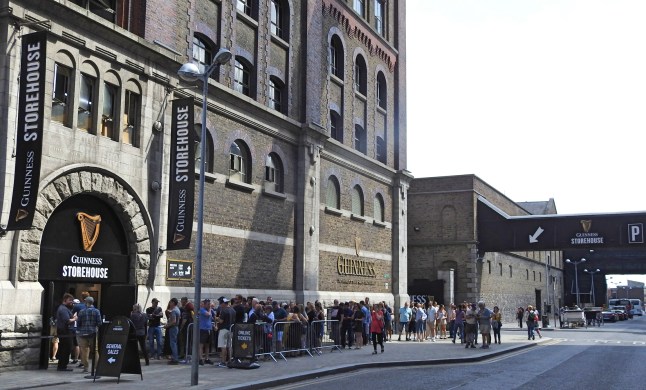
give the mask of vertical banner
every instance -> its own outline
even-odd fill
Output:
[[[10,211],[6,230],[23,230],[31,228],[36,205],[39,184],[42,148],[45,88],[47,32],[43,31],[22,36],[22,46],[18,111],[16,138],[16,155],[13,191]]]
[[[167,250],[187,249],[190,245],[194,211],[195,161],[194,105],[194,101],[193,97],[173,100],[172,104],[171,149],[171,158],[169,188],[167,246]]]

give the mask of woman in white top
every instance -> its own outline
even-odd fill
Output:
[[[447,315],[444,305],[440,305],[440,306],[437,312],[437,322],[439,323],[440,331],[440,339],[446,339]]]

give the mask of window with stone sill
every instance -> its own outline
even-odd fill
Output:
[[[141,94],[130,89],[126,89],[125,95],[124,116],[123,128],[121,137],[122,143],[129,144],[135,147],[139,147],[139,134],[141,109]]]
[[[115,138],[114,127],[117,121],[116,110],[116,100],[119,95],[119,88],[116,86],[109,83],[104,83],[104,88],[103,107],[101,121],[101,135],[113,139]]]
[[[72,69],[56,63],[54,69],[54,81],[52,101],[51,118],[54,121],[59,122],[66,126],[70,126],[69,108],[70,98],[70,84],[72,77]]]
[[[380,36],[385,36],[385,0],[375,0],[374,5],[375,14],[374,17],[374,25],[375,29]]]
[[[265,167],[265,188],[278,193],[283,193],[284,191],[283,182],[284,184],[284,173],[281,158],[275,153],[270,153],[267,157]]]
[[[343,143],[343,128],[341,116],[335,110],[330,110],[330,127],[331,137],[339,142]]]
[[[82,73],[80,83],[80,91],[79,96],[77,129],[89,132],[94,132],[93,105],[96,86],[96,78]]]
[[[351,200],[352,202],[352,214],[359,216],[364,216],[364,198],[362,189],[358,184],[353,187]]]
[[[244,142],[240,140],[236,140],[230,147],[230,156],[229,179],[249,184],[251,183],[251,178],[250,165],[251,167],[250,154],[248,148]]]
[[[234,81],[234,90],[243,94],[247,96],[251,96],[251,66],[247,62],[237,56],[235,60]]]
[[[366,97],[367,91],[367,68],[365,60],[360,54],[356,58],[354,68],[353,76],[354,80],[353,81],[355,90],[362,95]]]
[[[344,68],[343,69],[344,60],[343,53],[344,53],[342,44],[341,40],[338,35],[333,35],[330,42],[329,51],[329,72],[333,75],[342,80],[343,80]]]
[[[327,181],[326,194],[326,205],[334,209],[340,210],[340,185],[337,178],[333,176],[330,176]]]

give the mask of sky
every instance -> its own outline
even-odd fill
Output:
[[[646,0],[407,0],[407,96],[408,168],[415,177],[474,174],[515,202],[555,200],[558,214],[568,214],[646,211],[646,89]],[[607,279],[609,286],[624,285],[628,279],[646,282],[646,275],[614,275]]]
[[[408,170],[416,177],[474,174],[515,202],[555,200],[558,214],[569,214],[646,211],[646,141],[646,4],[644,0],[407,0],[407,96]]]

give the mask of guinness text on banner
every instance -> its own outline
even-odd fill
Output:
[[[172,101],[172,116],[171,157],[169,189],[168,229],[167,236],[167,250],[187,249],[190,245],[192,229],[194,209],[195,163],[194,102],[193,98],[185,98]]]
[[[14,183],[11,206],[6,230],[23,230],[31,228],[35,210],[38,192],[42,149],[46,64],[47,31],[41,31],[22,36],[22,46],[18,113],[16,139],[16,153]]]

